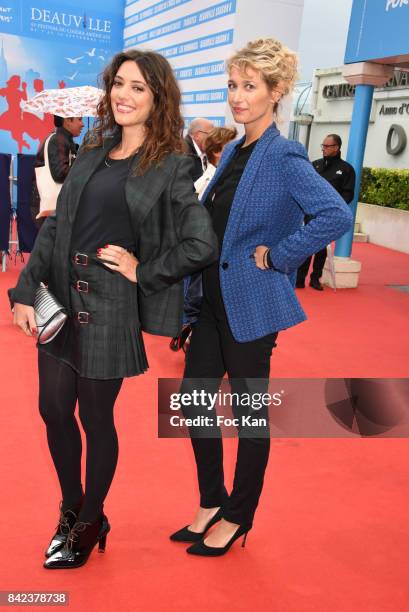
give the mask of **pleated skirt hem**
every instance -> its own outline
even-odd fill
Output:
[[[69,319],[61,331],[52,342],[45,345],[38,345],[39,350],[44,351],[70,366],[82,377],[103,380],[136,376],[145,373],[149,366],[140,329],[132,324],[121,326],[82,324],[77,323]]]

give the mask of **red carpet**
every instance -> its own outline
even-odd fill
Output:
[[[188,523],[197,502],[194,465],[189,440],[158,440],[156,432],[156,377],[180,377],[184,356],[169,352],[165,338],[145,337],[151,368],[146,375],[126,381],[115,411],[120,443],[120,457],[117,473],[105,507],[112,526],[105,556],[94,552],[86,566],[77,570],[48,572],[42,568],[42,553],[56,523],[59,497],[57,482],[46,445],[44,427],[37,411],[36,353],[33,342],[12,327],[5,291],[16,279],[17,271],[12,264],[8,272],[0,274],[1,386],[3,412],[1,546],[0,590],[69,591],[70,609],[90,612],[183,610],[220,611],[228,609],[285,612],[403,612],[408,610],[407,561],[409,553],[408,527],[409,451],[407,439],[274,440],[260,507],[245,549],[237,543],[227,556],[217,559],[192,558],[185,553],[185,545],[170,543],[168,534]],[[385,285],[409,285],[409,256],[367,244],[354,246],[354,257],[364,264],[359,289],[319,293],[309,288],[298,292],[310,320],[280,335],[272,364],[273,377],[409,377],[408,295]],[[227,478],[231,480],[236,441],[225,441]]]

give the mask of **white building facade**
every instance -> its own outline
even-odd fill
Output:
[[[384,87],[375,90],[370,119],[364,162],[364,166],[409,169],[409,72],[395,71],[393,79]],[[355,88],[347,83],[342,76],[343,67],[329,69],[320,69],[315,72],[311,95],[309,102],[310,112],[313,118],[310,130],[308,146],[309,154],[312,160],[322,156],[320,145],[327,134],[336,133],[340,135],[343,141],[342,153],[345,159],[347,151],[349,133],[353,107]]]

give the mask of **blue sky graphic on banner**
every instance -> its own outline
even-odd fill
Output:
[[[166,57],[172,64],[182,92],[183,110],[186,128],[194,117],[206,116],[220,126],[225,124],[227,93],[224,63],[232,48],[236,15],[236,0],[219,1],[199,0],[174,0],[170,1],[146,0],[127,0],[125,12],[124,48],[136,47],[156,50]]]
[[[0,151],[10,153],[35,153],[39,145],[52,128],[49,117],[20,112],[20,101],[31,97],[43,89],[97,84],[97,78],[114,53],[123,48],[124,0],[89,0],[85,3],[81,0],[66,2],[42,0],[33,4],[27,0],[10,0],[0,4]]]

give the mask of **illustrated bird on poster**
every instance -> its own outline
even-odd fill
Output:
[[[84,58],[84,56],[80,56],[76,58],[72,58],[66,57],[64,58],[71,64],[76,64],[76,63]]]
[[[78,74],[78,71],[76,72],[71,76],[65,76],[65,78],[70,80],[74,80]]]

